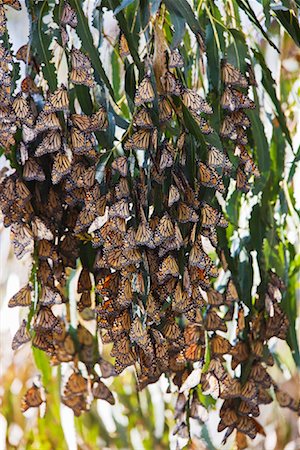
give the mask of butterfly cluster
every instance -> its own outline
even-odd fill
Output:
[[[210,123],[213,107],[195,90],[187,87],[183,75],[184,60],[178,50],[169,50],[160,30],[154,33],[154,53],[145,60],[145,71],[135,91],[132,119],[118,146],[109,151],[101,147],[98,136],[110,127],[106,106],[96,105],[93,114],[84,114],[74,101],[75,87],[80,86],[93,90],[96,85],[89,55],[71,44],[69,33],[77,28],[77,15],[65,1],[60,21],[61,38],[69,67],[69,82],[42,96],[33,76],[37,71],[37,64],[28,46],[23,46],[15,57],[25,62],[32,72],[21,82],[21,91],[15,95],[10,92],[10,73],[13,57],[3,44],[0,49],[0,108],[1,116],[0,143],[7,155],[15,154],[17,171],[1,173],[0,203],[5,227],[10,226],[12,243],[17,259],[31,253],[34,259],[31,281],[9,300],[9,307],[30,307],[30,319],[23,321],[12,342],[14,351],[27,342],[49,354],[52,365],[68,362],[72,372],[64,384],[61,394],[62,402],[71,408],[76,416],[89,409],[92,399],[103,399],[114,405],[114,397],[102,379],[117,375],[130,365],[135,368],[139,390],[158,380],[163,373],[180,391],[187,382],[189,387],[178,395],[175,415],[176,427],[174,432],[183,437],[189,437],[189,419],[202,420],[203,408],[198,393],[223,400],[218,431],[226,430],[225,440],[234,430],[251,438],[264,431],[256,419],[259,414],[259,405],[272,402],[271,390],[281,405],[299,411],[299,405],[275,384],[267,370],[274,362],[266,343],[274,336],[284,339],[288,329],[288,319],[279,306],[284,285],[274,272],[270,271],[265,298],[252,315],[246,314],[236,281],[223,260],[217,236],[229,225],[218,200],[226,195],[230,178],[234,178],[237,189],[247,193],[251,187],[251,176],[259,177],[247,136],[251,123],[246,111],[256,106],[248,95],[249,85],[256,83],[250,66],[247,77],[224,59],[221,71],[222,81],[220,138],[228,151],[208,143],[204,151],[196,152],[187,120],[191,120],[204,139],[215,132]],[[80,270],[75,296],[77,317],[82,319],[76,330],[70,326],[70,281],[76,270]],[[34,385],[24,397],[23,410],[38,406],[44,401],[41,389]],[[125,36],[121,34],[119,42],[121,57],[125,63],[131,56]],[[84,319],[98,323],[95,336],[83,326]],[[226,276],[226,285],[215,287],[220,272],[220,261]],[[190,386],[188,382],[195,369],[202,372],[197,383]],[[237,328],[235,339],[230,342],[227,335],[229,323]],[[103,346],[109,349],[113,364],[102,357],[99,350]],[[102,170],[101,183],[95,176]],[[226,366],[229,357],[232,371]],[[242,367],[242,376],[236,375]]]

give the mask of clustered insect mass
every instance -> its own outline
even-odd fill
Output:
[[[1,172],[1,208],[5,227],[11,227],[11,240],[17,259],[32,253],[33,267],[29,282],[9,302],[9,307],[30,307],[29,321],[24,320],[13,339],[12,346],[15,351],[26,342],[48,354],[53,365],[69,362],[74,370],[64,386],[60,399],[78,415],[89,409],[91,396],[114,404],[114,396],[102,380],[119,374],[128,366],[135,366],[139,390],[156,381],[164,374],[179,390],[195,368],[203,368],[198,385],[190,388],[189,394],[179,393],[176,407],[176,432],[183,437],[188,436],[189,417],[200,420],[198,392],[223,400],[218,431],[227,430],[225,439],[236,429],[240,439],[264,432],[257,420],[260,405],[271,403],[271,387],[280,405],[299,411],[298,403],[277,387],[267,370],[274,362],[266,343],[274,336],[285,338],[289,323],[279,304],[284,284],[271,270],[266,281],[265,305],[258,301],[250,314],[245,316],[244,304],[235,281],[230,274],[224,253],[217,239],[228,224],[218,201],[227,191],[230,179],[242,193],[249,191],[255,177],[260,177],[246,132],[252,126],[246,111],[258,107],[249,96],[249,89],[256,84],[251,66],[245,74],[224,59],[221,68],[222,93],[220,103],[222,121],[219,134],[225,150],[209,143],[207,139],[214,131],[210,123],[213,108],[197,91],[186,87],[183,74],[185,61],[178,50],[170,50],[157,18],[153,31],[154,44],[144,61],[144,72],[135,91],[132,119],[118,146],[108,151],[99,140],[109,128],[108,103],[99,104],[95,100],[93,115],[84,114],[76,98],[76,86],[94,89],[96,85],[92,63],[88,55],[70,42],[68,32],[78,26],[77,14],[67,2],[63,2],[59,30],[69,70],[69,81],[52,92],[43,92],[34,82],[42,73],[28,43],[13,55],[3,40],[0,49],[0,144],[15,170]],[[96,319],[97,329],[94,336],[82,325],[71,328],[68,279],[81,264],[77,286],[77,314],[86,320]],[[15,59],[26,63],[27,73],[17,93],[11,91],[11,73]],[[38,406],[44,401],[40,387],[33,385],[22,400],[22,411]],[[186,125],[187,116],[202,136],[200,157],[191,151],[191,141],[195,139]],[[19,1],[3,1],[0,7],[0,33],[6,34],[5,5],[20,9]],[[125,65],[131,56],[125,36],[121,33],[119,41],[119,53]],[[226,285],[218,290],[213,286],[221,268],[228,275]],[[113,364],[101,357],[98,339],[102,346],[110,345]],[[236,323],[236,337],[232,343],[226,336],[228,323]],[[242,368],[239,376],[232,376],[225,367],[230,354],[231,369]],[[200,49],[204,53],[203,36],[199,35]]]

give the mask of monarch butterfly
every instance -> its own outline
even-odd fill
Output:
[[[196,123],[199,127],[202,133],[205,134],[210,134],[213,132],[213,128],[209,125],[208,121],[202,117],[196,112],[194,111],[190,111],[190,113]]]
[[[174,161],[172,153],[167,150],[167,148],[163,148],[161,155],[159,166],[160,171],[162,171],[166,168],[168,167],[172,167]]]
[[[257,433],[257,429],[256,425],[257,423],[253,418],[249,417],[239,417],[239,418],[236,424],[236,429],[242,433],[247,435],[248,436],[252,439],[256,438]]]
[[[75,28],[77,27],[78,21],[76,13],[73,9],[68,2],[64,2],[64,6],[61,18],[61,24],[64,26],[68,25],[73,28]]]
[[[189,222],[196,223],[199,221],[199,217],[195,210],[192,207],[181,201],[178,206],[178,222],[181,223],[187,223]]]
[[[82,269],[79,276],[77,286],[77,291],[78,293],[82,293],[86,291],[90,291],[92,289],[92,285],[90,277],[90,273],[89,273],[88,269],[82,268]]]
[[[5,11],[1,4],[0,9],[0,35],[2,36],[5,32],[7,28],[6,27],[7,20],[6,17]]]
[[[61,304],[62,302],[62,298],[58,290],[50,288],[49,286],[43,286],[42,289],[41,296],[39,300],[39,303],[43,306],[51,306],[55,304]]]
[[[48,153],[52,153],[58,151],[61,147],[62,141],[60,132],[56,130],[52,130],[47,133],[47,134],[43,139],[41,143],[42,144],[39,144],[35,152],[35,156],[38,157]]]
[[[120,156],[113,161],[111,167],[115,170],[119,172],[122,177],[126,177],[128,173],[128,164],[126,156]]]
[[[257,87],[257,82],[256,82],[254,70],[252,65],[251,64],[247,64],[248,79],[250,84],[251,85]]]
[[[257,401],[257,390],[255,382],[249,378],[242,387],[240,397],[243,400],[248,403],[256,403]]]
[[[207,294],[207,298],[208,304],[215,306],[218,306],[224,304],[224,296],[219,292],[212,288],[209,288],[206,293]]]
[[[22,92],[18,94],[17,95],[13,101],[12,106],[12,108],[15,114],[18,119],[22,120],[26,119],[30,115],[30,111],[29,104],[27,100],[23,95]]]
[[[62,396],[61,399],[62,403],[63,403],[70,408],[71,408],[75,416],[78,417],[80,416],[82,411],[86,411],[88,407],[86,399],[84,395],[80,394],[70,394],[67,396]]]
[[[95,398],[105,400],[112,405],[116,404],[115,403],[115,400],[112,393],[111,392],[105,384],[99,379],[93,382],[92,393],[94,397]]]
[[[95,86],[95,82],[93,77],[91,73],[91,68],[88,72],[86,68],[72,68],[71,72],[70,73],[70,82],[76,85],[84,85],[88,87],[88,88],[92,88]]]
[[[130,51],[128,45],[128,43],[124,34],[125,33],[120,33],[119,42],[119,52],[122,59],[130,55]]]
[[[240,166],[237,170],[236,175],[236,185],[237,189],[243,191],[241,192],[247,193],[250,189],[250,185],[244,172]]]
[[[39,89],[32,78],[29,76],[27,76],[22,80],[21,85],[21,91],[24,93],[31,94],[35,94],[39,92]]]
[[[89,291],[85,291],[87,292],[83,292],[78,303],[77,304],[78,311],[81,312],[86,308],[90,308],[92,304],[91,295]]]
[[[168,63],[169,68],[180,68],[184,66],[184,60],[178,49],[173,49],[175,50],[171,50]]]
[[[253,109],[256,107],[254,101],[244,94],[234,89],[232,91],[233,95],[236,97],[239,107],[238,105],[238,109]]]
[[[225,300],[227,304],[231,304],[233,302],[238,302],[239,300],[238,294],[235,286],[232,280],[233,279],[229,279],[226,289],[225,298]]]
[[[2,2],[1,3],[5,5],[9,6],[17,10],[21,10],[21,5],[20,1],[16,0],[2,0]]]
[[[207,313],[206,318],[206,329],[209,331],[215,331],[217,330],[225,332],[227,331],[227,327],[223,320],[218,315],[214,310],[210,309]]]
[[[154,248],[155,246],[153,240],[153,233],[151,228],[147,222],[144,221],[140,222],[140,223],[135,236],[135,240],[137,245],[144,245],[150,248]]]
[[[247,88],[248,84],[247,80],[243,74],[236,68],[225,60],[223,60],[222,63],[221,73],[222,75],[222,80],[225,84],[229,84],[233,86],[239,86],[243,88]]]
[[[49,306],[41,306],[35,318],[34,329],[36,331],[37,331],[41,332],[50,330],[59,332],[60,328],[60,326],[59,322],[57,318],[53,313]]]
[[[207,262],[207,256],[202,247],[201,243],[197,242],[192,246],[189,256],[189,265],[197,267],[201,269],[205,269]]]
[[[200,180],[201,184],[207,187],[211,187],[214,188],[221,193],[225,193],[225,187],[224,185],[221,177],[215,169],[206,165],[205,163],[201,162],[199,164],[199,170]]]
[[[11,241],[13,246],[14,252],[17,258],[17,259],[21,259],[25,254],[33,252],[33,248],[34,244],[32,232],[28,226],[17,223],[14,223],[11,228]]]
[[[9,307],[22,306],[30,306],[32,301],[32,292],[33,290],[31,284],[27,284],[26,286],[22,288],[9,300],[8,305]]]
[[[112,376],[115,376],[116,374],[115,370],[112,364],[102,358],[100,358],[98,362],[101,370],[101,377],[104,378],[108,378]]]
[[[211,340],[210,342],[211,344],[211,350],[214,355],[221,355],[228,354],[232,348],[231,345],[228,340],[223,337],[219,335],[215,334]]]
[[[222,381],[220,398],[224,399],[228,399],[240,397],[241,393],[241,385],[237,378],[231,378],[227,373],[227,375]]]
[[[271,386],[272,380],[270,376],[262,365],[262,364],[258,362],[254,364],[253,364],[251,368],[250,375],[249,375],[253,380],[264,388],[268,388]]]
[[[69,102],[68,95],[66,87],[62,84],[60,88],[57,89],[54,93],[50,94],[50,95],[47,101],[44,106],[44,110],[46,113],[60,111],[64,111],[69,109]]]
[[[220,381],[224,380],[226,378],[227,374],[227,373],[220,359],[218,358],[212,358],[209,365],[208,370],[208,371],[213,373],[216,378]]]
[[[130,195],[130,191],[127,179],[125,178],[121,178],[119,182],[115,187],[115,189],[116,199],[119,200],[123,198],[128,198]]]
[[[239,144],[236,148],[235,153],[236,154],[238,155],[240,159],[242,164],[244,164],[244,169],[247,174],[252,174],[256,177],[260,177],[260,173],[252,158],[251,157],[244,146],[240,145]]]
[[[181,284],[182,283],[178,282],[175,289],[172,302],[172,310],[178,313],[184,313],[189,310],[194,306],[192,297],[188,295],[188,293],[182,289]]]
[[[151,291],[148,295],[146,303],[146,312],[148,317],[149,315],[148,322],[150,318],[151,319],[153,320],[156,325],[160,322],[161,315],[159,302],[156,300],[152,292]]]
[[[70,172],[72,159],[71,158],[71,152],[67,152],[69,153],[59,153],[55,156],[52,168],[51,177],[53,185],[57,184]]]
[[[230,114],[230,116],[235,125],[241,126],[247,128],[251,127],[251,123],[248,117],[243,110],[239,110]]]
[[[178,189],[175,185],[172,184],[170,187],[169,191],[168,202],[168,207],[174,206],[172,205],[176,203],[180,200],[180,193]]]
[[[87,132],[91,130],[91,117],[84,114],[72,114],[70,117],[73,126],[74,126],[80,130],[81,131]]]
[[[177,263],[175,259],[172,255],[168,255],[162,262],[159,269],[159,273],[158,275],[161,280],[165,279],[169,274],[173,277],[178,277],[179,275],[179,268]]]
[[[8,87],[2,86],[0,92],[0,102],[1,106],[10,106],[11,102],[10,101],[10,96],[11,92],[10,91],[10,87]],[[1,26],[1,8],[0,10],[0,28]]]
[[[44,285],[54,286],[54,280],[51,268],[48,262],[44,260],[39,262],[38,278],[42,283]]]
[[[160,77],[160,79],[164,95],[171,95],[180,96],[182,91],[182,86],[180,82],[171,72],[167,71],[166,71],[163,76]]]
[[[231,114],[226,116],[225,117],[221,125],[220,131],[220,135],[223,137],[226,137],[232,140],[236,140],[238,136],[237,130],[236,129],[236,125],[234,121],[232,119]]]
[[[170,217],[166,212],[159,221],[155,229],[154,237],[154,241],[157,247],[159,245],[167,239],[173,237],[175,231],[174,226]]]
[[[92,134],[88,133],[84,133],[82,132],[78,129],[74,127],[70,130],[72,148],[76,154],[86,154],[86,151],[91,148],[95,145],[95,139]]]
[[[281,407],[286,407],[292,410],[297,412],[299,409],[300,403],[296,399],[292,397],[287,393],[279,389],[277,385],[274,385],[274,387],[276,399]]]
[[[230,111],[233,112],[239,109],[240,105],[238,97],[234,95],[234,91],[228,87],[226,87],[222,95],[221,100],[221,104],[222,108]]]
[[[23,176],[24,180],[29,181],[33,181],[35,180],[41,182],[45,180],[45,175],[42,168],[41,167],[33,158],[29,158],[25,163],[23,169]]]
[[[222,213],[216,210],[209,205],[205,202],[203,202],[201,213],[202,213],[202,225],[204,228],[208,228],[212,226],[215,227],[213,226],[227,227],[228,223],[222,214]]]
[[[200,342],[201,344],[205,344],[205,334],[203,329],[201,325],[195,324],[187,324],[184,330],[184,338],[185,342],[187,345]]]
[[[213,111],[210,105],[203,99],[200,96],[195,90],[185,88],[183,93],[182,100],[185,106],[190,110],[196,112],[202,112],[207,114],[211,114],[214,112]]]
[[[37,216],[35,216],[32,220],[31,224],[34,237],[38,240],[44,239],[48,240],[52,240],[54,237],[52,232],[51,231],[41,219]]]
[[[74,394],[78,394],[85,393],[87,390],[87,381],[80,373],[74,372],[73,372],[68,379],[66,384],[64,388],[64,395],[66,396]]]
[[[140,150],[147,151],[149,147],[152,140],[151,139],[152,135],[152,131],[148,129],[141,129],[136,132],[126,141],[125,146],[125,150],[135,149],[136,150]]]
[[[270,394],[266,391],[266,389],[258,385],[258,404],[268,404],[272,402],[273,400],[273,399]]]
[[[45,260],[49,258],[53,260],[53,262],[58,262],[58,255],[54,245],[48,241],[43,239],[38,242],[38,254],[40,259]]]
[[[21,402],[21,410],[24,414],[29,408],[36,407],[40,406],[44,401],[42,397],[41,389],[37,387],[37,386],[33,384],[33,386],[27,390],[27,391]]]
[[[131,283],[132,282],[128,279],[122,279],[121,282],[119,291],[117,296],[116,301],[118,305],[121,309],[126,308],[132,303],[133,297],[133,293]],[[127,328],[122,325],[122,332],[129,327],[130,329],[130,316],[129,316],[126,317],[128,322],[129,320],[129,324]]]
[[[147,347],[149,344],[149,340],[150,338],[147,332],[146,326],[145,328],[139,318],[140,317],[135,317],[135,318],[132,323],[129,336],[130,336],[131,341],[135,342],[141,347]]]
[[[172,320],[167,320],[164,326],[163,327],[162,332],[166,339],[173,341],[175,341],[180,337],[181,333],[180,327],[179,326],[175,321],[175,320],[170,319]]]
[[[48,330],[47,333],[43,330],[43,331],[36,330],[35,334],[32,340],[32,345],[37,348],[44,351],[49,353],[53,352],[54,349],[53,344],[53,338],[51,330]]]
[[[110,267],[114,269],[119,270],[126,265],[126,259],[123,253],[122,249],[119,249],[119,248],[112,251],[107,252],[104,256],[107,263]]]
[[[19,328],[15,334],[12,341],[12,350],[16,351],[17,349],[25,343],[30,342],[31,338],[29,331],[27,329],[27,323],[25,319],[23,319],[21,324]]]
[[[239,405],[238,410],[239,415],[244,416],[248,416],[250,415],[254,417],[258,417],[260,413],[258,405],[254,405],[251,403],[247,403],[247,402],[242,400]]]
[[[155,95],[153,87],[149,76],[145,76],[139,85],[137,90],[135,96],[134,102],[136,107],[140,106],[145,103],[151,103],[155,100]]]
[[[237,126],[236,128],[236,132],[237,134],[236,139],[231,139],[238,141],[236,142],[242,145],[247,145],[248,141],[248,138],[246,132],[243,127]]]
[[[119,217],[123,219],[126,219],[131,216],[130,215],[128,201],[127,203],[126,199],[122,199],[112,205],[109,210],[109,217],[115,218],[113,217]]]
[[[41,111],[37,118],[36,123],[36,130],[38,133],[55,129],[61,129],[60,123],[58,118],[56,114],[54,113],[46,113],[45,111]]]
[[[145,107],[143,107],[134,115],[133,120],[133,125],[137,127],[144,128],[153,128],[153,123],[151,117],[149,113]]]
[[[162,123],[170,121],[172,117],[173,111],[172,107],[169,102],[167,98],[163,96],[160,96],[158,104],[159,112],[159,119],[160,123]]]
[[[25,184],[19,179],[17,179],[16,182],[15,186],[16,198],[17,196],[16,201],[22,205],[23,205],[29,201],[31,197],[31,193]]]
[[[82,69],[89,70],[91,67],[91,62],[88,56],[86,56],[83,52],[78,49],[74,47],[72,47],[71,54],[71,62],[72,68],[77,69]]]
[[[108,127],[108,121],[107,112],[105,108],[104,107],[100,107],[97,112],[93,113],[91,117],[91,131],[106,131]]]
[[[201,376],[202,393],[206,395],[209,394],[215,399],[219,398],[220,392],[220,385],[219,381],[213,374],[209,373],[203,373]]]
[[[238,417],[235,411],[231,409],[227,408],[226,409],[224,413],[223,413],[220,421],[217,428],[218,432],[220,432],[224,430],[225,428],[230,427],[234,427],[238,419]]]

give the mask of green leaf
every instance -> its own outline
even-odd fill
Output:
[[[50,384],[51,380],[51,367],[49,361],[49,359],[45,353],[41,350],[35,347],[32,347],[32,350],[34,358],[35,363],[40,372],[41,372],[42,376],[43,385],[46,387]]]
[[[279,52],[278,48],[276,46],[269,37],[265,30],[264,30],[256,16],[254,11],[247,0],[236,0],[239,6],[246,14],[251,22],[257,27],[268,42],[273,48]]]
[[[120,28],[126,38],[131,55],[140,73],[140,79],[143,75],[144,71],[144,67],[139,57],[138,49],[139,43],[139,37],[138,33],[133,33],[128,22],[123,13],[123,11],[119,11],[121,12],[115,13]],[[112,9],[116,8],[117,0],[109,0],[109,4]]]
[[[208,23],[206,29],[206,47],[207,51],[208,69],[208,78],[212,88],[218,91],[220,86],[221,79],[220,74],[220,57],[218,49],[214,35],[214,32],[211,23]]]
[[[265,89],[269,95],[276,109],[277,113],[278,120],[283,131],[291,147],[292,147],[292,142],[290,134],[286,124],[285,116],[282,110],[280,102],[277,97],[275,87],[275,81],[272,76],[272,74],[270,70],[267,66],[265,62],[264,58],[262,54],[259,50],[253,50],[255,57],[259,64],[262,70],[262,82]]]
[[[272,10],[278,20],[286,30],[288,33],[292,38],[296,44],[296,45],[300,47],[300,31],[299,22],[298,20],[293,13],[293,11],[289,9],[279,5],[274,5],[273,7],[272,5]]]
[[[256,154],[258,163],[258,167],[260,171],[262,176],[260,180],[261,186],[265,183],[269,175],[270,163],[270,159],[269,146],[265,134],[264,127],[259,116],[258,111],[254,110],[250,111],[250,109],[247,113],[251,121],[252,134],[256,149]]]
[[[185,30],[185,26],[186,22],[184,18],[181,16],[174,13],[174,11],[170,11],[170,17],[174,27],[174,32],[171,47],[173,49],[177,49],[180,44],[182,40]]]
[[[79,36],[81,40],[83,49],[87,52],[90,58],[92,64],[95,71],[95,78],[98,83],[104,82],[113,100],[115,101],[115,95],[109,80],[103,68],[97,48],[94,46],[93,39],[86,16],[84,14],[79,0],[70,0],[71,5],[77,13],[78,21],[78,25],[76,29]]]
[[[186,20],[189,26],[195,35],[201,34],[202,36],[202,30],[199,22],[195,16],[193,11],[189,3],[185,0],[164,0],[164,2],[166,6],[170,13],[172,13]]]
[[[51,43],[51,39],[49,35],[49,27],[43,21],[44,17],[49,14],[49,2],[47,1],[40,2],[33,6],[33,1],[27,1],[26,3],[30,14],[32,18],[32,43],[31,48],[34,55],[37,60],[41,65],[42,70],[44,77],[47,81],[51,91],[55,90],[57,86],[57,78],[54,64],[50,62],[52,60],[53,56],[49,49]]]
[[[114,10],[114,14],[116,15],[120,12],[125,8],[131,4],[134,3],[135,0],[123,0],[119,6]]]

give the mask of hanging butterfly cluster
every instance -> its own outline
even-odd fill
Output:
[[[61,37],[70,69],[68,86],[62,85],[42,101],[34,101],[34,95],[39,91],[30,75],[23,80],[20,93],[13,95],[10,91],[10,71],[13,58],[3,45],[0,49],[1,76],[0,103],[1,117],[0,142],[8,156],[15,152],[17,169],[12,174],[2,173],[0,202],[5,226],[11,226],[12,243],[17,257],[21,258],[27,253],[33,254],[34,268],[30,282],[9,300],[9,306],[30,307],[30,322],[23,321],[12,342],[13,350],[31,340],[32,345],[48,353],[54,365],[69,361],[73,370],[63,389],[62,401],[78,415],[90,407],[91,398],[102,398],[113,404],[115,399],[101,378],[119,375],[128,365],[136,368],[139,390],[156,381],[163,373],[180,389],[196,367],[202,369],[201,380],[191,388],[191,395],[179,394],[176,406],[176,434],[188,438],[188,418],[199,419],[201,406],[198,391],[224,400],[220,413],[219,431],[227,429],[226,438],[234,430],[251,438],[264,431],[255,419],[259,414],[259,406],[273,400],[267,390],[273,386],[279,404],[298,411],[300,405],[277,387],[267,371],[267,366],[274,364],[266,343],[273,336],[285,338],[289,322],[279,306],[283,284],[274,273],[270,272],[265,304],[245,320],[243,303],[230,276],[224,292],[214,289],[213,283],[219,272],[216,262],[218,253],[218,228],[226,228],[228,224],[216,198],[225,193],[229,177],[236,178],[236,187],[246,193],[250,188],[249,177],[260,175],[247,148],[247,130],[251,123],[245,111],[256,106],[247,94],[249,80],[236,68],[224,60],[221,73],[224,88],[221,100],[224,115],[220,133],[229,153],[209,144],[204,158],[195,157],[190,149],[191,136],[185,121],[190,116],[204,137],[214,132],[208,118],[213,112],[211,107],[195,90],[185,87],[181,70],[185,63],[178,50],[169,51],[160,28],[155,29],[154,56],[145,62],[145,73],[136,90],[132,123],[122,139],[123,148],[120,152],[101,149],[96,136],[109,127],[107,111],[102,105],[91,115],[84,115],[70,98],[75,85],[91,88],[95,87],[92,64],[88,56],[69,44],[69,30],[77,27],[76,13],[65,1],[60,26]],[[80,262],[82,266],[77,285],[77,316],[83,318],[96,317],[97,333],[103,345],[110,344],[114,365],[100,357],[97,339],[81,324],[74,330],[70,325],[70,307],[67,280]],[[34,385],[25,396],[23,410],[40,405],[43,400],[38,388]],[[238,312],[236,340],[231,344],[225,336],[227,323],[236,321],[234,313]],[[16,55],[35,71],[37,64],[25,45]],[[99,158],[107,155],[102,184],[95,179]],[[225,355],[231,355],[231,369],[243,368],[241,376],[231,376],[225,365]],[[130,54],[125,37],[120,35],[120,54],[124,61]],[[239,164],[235,172],[230,154],[238,156]],[[248,76],[251,85],[255,83],[250,66]],[[177,127],[176,137],[169,131]]]

